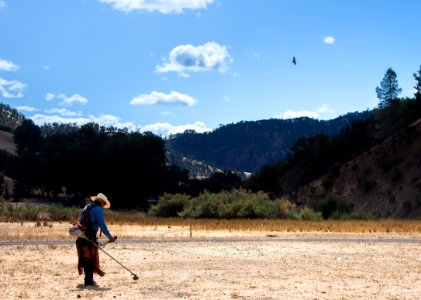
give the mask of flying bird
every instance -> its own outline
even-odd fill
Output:
[[[295,56],[293,56],[292,61],[293,64],[296,65],[296,60]]]

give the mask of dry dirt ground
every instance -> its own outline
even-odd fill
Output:
[[[140,280],[134,281],[129,273],[103,253],[100,253],[101,267],[108,273],[103,277],[95,277],[99,287],[86,288],[82,285],[84,277],[77,274],[77,264],[75,244],[17,245],[0,245],[0,299],[421,299],[421,233],[405,234],[388,233],[362,234],[271,232],[201,232],[193,231],[193,238],[189,237],[188,228],[109,226],[111,231],[121,235],[117,243],[106,245],[105,250],[138,275]],[[137,237],[143,241],[136,243],[125,242],[123,233],[131,230],[130,237]],[[38,230],[64,230],[69,226],[64,224]]]

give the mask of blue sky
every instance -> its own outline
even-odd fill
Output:
[[[306,116],[322,119],[331,119],[346,113],[374,108],[378,103],[375,91],[389,66],[394,69],[403,92],[401,96],[413,96],[415,82],[413,75],[421,66],[421,37],[419,33],[419,14],[421,10],[421,0],[166,0],[0,0],[0,101],[17,109],[40,125],[53,122],[82,124],[93,121],[106,126],[128,127],[133,130],[150,131],[162,135],[193,129],[199,132],[215,129],[220,125],[252,120]],[[290,61],[296,56],[296,66]]]

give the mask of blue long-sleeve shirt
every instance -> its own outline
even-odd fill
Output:
[[[94,204],[95,203],[91,203],[83,208],[82,213],[80,220],[81,224],[82,223],[82,219],[85,212],[87,208],[91,205],[92,205],[89,216],[92,226],[90,229],[96,233],[100,227],[102,231],[108,238],[112,238],[112,236],[107,227],[105,223],[105,221],[102,207]]]

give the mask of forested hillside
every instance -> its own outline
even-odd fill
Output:
[[[413,219],[421,216],[421,118],[417,122],[397,132],[382,143],[375,146],[361,155],[343,165],[333,172],[328,173],[324,176],[299,189],[297,197],[297,203],[317,209],[325,206],[327,216],[340,205],[344,205],[344,209],[367,213],[377,218],[409,218]]]
[[[166,141],[166,145],[170,152],[178,152],[212,164],[221,169],[254,172],[258,171],[262,166],[282,160],[290,153],[290,148],[297,139],[322,134],[329,136],[336,134],[343,128],[350,125],[354,121],[367,119],[372,115],[372,111],[350,113],[332,120],[324,121],[307,118],[285,119],[274,119],[255,121],[245,121],[233,124],[224,125],[208,133],[196,133],[190,131],[172,136]]]
[[[12,131],[22,124],[22,123],[25,119],[24,115],[20,113],[15,109],[11,108],[10,106],[6,104],[0,103],[0,129],[11,132]]]

